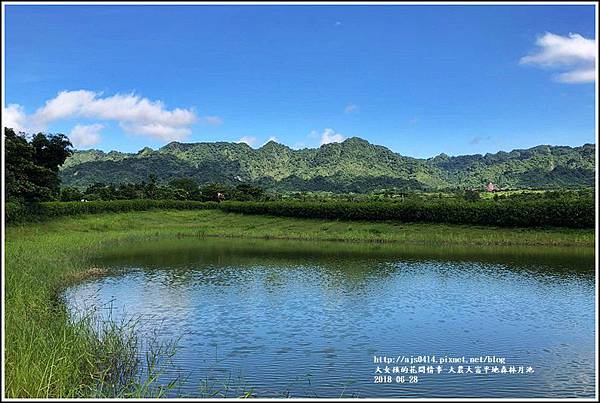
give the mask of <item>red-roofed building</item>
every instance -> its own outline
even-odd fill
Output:
[[[489,182],[486,187],[486,191],[489,192],[494,192],[500,190],[500,188],[491,182]]]

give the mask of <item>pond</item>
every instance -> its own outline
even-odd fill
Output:
[[[177,350],[161,376],[161,381],[180,380],[173,396],[206,396],[216,392],[234,397],[247,392],[264,397],[595,397],[595,285],[593,248],[464,248],[262,240],[177,239],[128,244],[112,247],[94,263],[110,270],[110,275],[70,287],[64,295],[68,307],[75,317],[96,307],[105,320],[118,321],[128,317],[139,317],[138,336],[177,341]]]

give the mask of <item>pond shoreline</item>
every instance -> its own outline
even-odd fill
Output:
[[[284,217],[261,215],[250,215],[223,212],[219,210],[152,210],[116,213],[107,213],[59,217],[46,221],[11,225],[6,228],[11,232],[27,233],[27,228],[47,228],[48,230],[86,232],[97,231],[134,233],[140,231],[154,230],[161,234],[173,234],[183,236],[198,235],[210,237],[325,241],[348,242],[407,243],[412,244],[445,244],[483,246],[498,245],[523,246],[527,245],[542,246],[564,246],[595,247],[595,229],[576,229],[556,227],[538,228],[529,228],[517,227],[512,228],[469,225],[426,223],[408,223],[396,221],[347,221],[324,219]]]
[[[426,240],[407,240],[385,239],[364,239],[366,240],[340,238],[320,237],[269,236],[271,235],[256,236],[219,234],[195,235],[184,234],[180,237],[191,237],[206,238],[229,239],[268,240],[296,241],[313,242],[319,241],[336,243],[369,244],[412,245],[432,246],[434,242]],[[582,245],[576,242],[565,242],[551,243],[533,240],[526,244],[518,241],[512,242],[508,239],[502,242],[492,243],[478,243],[476,239],[468,243],[460,242],[456,242],[438,243],[438,245],[447,246],[460,246],[477,248],[478,247],[486,247],[490,246],[497,247],[561,247],[593,247],[593,244],[588,244]]]
[[[190,237],[173,239],[157,238],[108,247],[94,262],[110,269],[114,276],[90,280],[65,290],[64,297],[70,312],[77,313],[89,306],[114,306],[115,322],[131,316],[148,320],[139,334],[144,336],[156,331],[164,342],[180,337],[173,363],[166,368],[161,382],[168,383],[180,367],[191,373],[180,389],[192,397],[205,376],[213,376],[214,386],[224,379],[210,368],[242,376],[241,385],[251,385],[261,398],[285,389],[297,398],[313,391],[321,397],[335,397],[347,380],[350,395],[391,397],[393,387],[384,390],[370,385],[369,363],[374,359],[364,349],[400,352],[445,351],[469,356],[487,352],[513,357],[513,363],[527,361],[553,374],[530,381],[523,395],[535,397],[566,393],[567,385],[560,382],[549,393],[540,386],[546,379],[556,379],[556,366],[543,350],[564,353],[584,348],[585,373],[589,375],[590,317],[594,316],[589,297],[593,289],[593,254],[573,248],[443,247],[298,241],[203,238]],[[464,386],[454,378],[426,377],[423,387],[429,392],[414,392],[414,398],[454,390],[457,396],[472,390],[488,397],[513,396],[510,391],[501,391],[500,378],[483,388],[481,381],[466,377]],[[309,367],[315,381],[307,390],[278,360],[283,359],[299,372]],[[377,337],[401,329],[402,335],[394,341]],[[265,360],[277,369],[264,373],[259,369]],[[211,364],[212,346],[218,346],[219,361]],[[535,336],[543,326],[552,338]],[[352,378],[346,379],[344,368],[352,368]],[[445,332],[445,337],[431,337],[437,332]],[[581,380],[573,371],[570,380]],[[516,389],[523,387],[512,382],[506,379]]]
[[[104,247],[136,240],[187,237],[205,237],[307,240],[320,241],[333,240],[356,244],[361,242],[395,244],[409,243],[458,245],[475,247],[497,245],[556,246],[594,248],[595,230],[548,229],[544,230],[470,227],[433,224],[422,224],[349,222],[260,216],[248,216],[211,210],[189,211],[154,211],[104,214],[59,218],[45,222],[6,226],[5,269],[6,393],[8,397],[93,397],[99,395],[93,386],[97,381],[98,368],[94,365],[98,344],[83,335],[80,324],[70,323],[64,304],[57,300],[58,293],[93,266],[91,261]]]

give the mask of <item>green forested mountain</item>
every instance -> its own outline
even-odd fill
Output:
[[[147,181],[153,173],[160,183],[179,178],[194,178],[200,183],[218,182],[228,184],[251,183],[278,190],[320,190],[340,192],[361,192],[392,187],[410,189],[481,188],[490,181],[503,188],[523,188],[576,187],[593,186],[595,167],[595,145],[591,144],[575,147],[541,145],[533,148],[492,154],[451,157],[444,154],[428,159],[420,159],[402,156],[382,146],[374,145],[355,136],[340,143],[327,144],[315,149],[295,150],[272,141],[255,150],[245,143],[185,143],[173,142],[155,151],[149,148],[130,154],[113,151],[106,153],[96,150],[76,151],[65,163],[60,174],[64,185],[84,187],[96,182],[119,183]]]

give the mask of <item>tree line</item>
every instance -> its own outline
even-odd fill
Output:
[[[449,189],[439,192],[428,192],[389,187],[382,190],[365,193],[338,194],[330,192],[267,192],[263,187],[247,183],[231,185],[217,183],[199,184],[195,179],[186,177],[171,180],[167,183],[158,183],[156,176],[150,172],[147,180],[136,183],[124,183],[118,184],[97,182],[83,189],[70,186],[61,186],[59,170],[67,158],[73,154],[72,144],[64,134],[49,134],[39,133],[32,135],[17,133],[12,129],[5,128],[5,141],[6,174],[5,193],[7,202],[28,203],[55,201],[161,200],[214,201],[218,202],[226,200],[249,201],[295,200],[305,202],[343,201],[366,202],[378,201],[413,202],[455,199],[473,202],[479,201],[481,192],[474,190]],[[593,200],[594,193],[593,188],[583,190],[567,190],[547,191],[535,194],[526,192],[519,194],[495,194],[492,201],[512,200],[563,199],[580,199]]]
[[[82,190],[75,187],[61,187],[59,172],[60,167],[73,152],[72,144],[64,134],[49,134],[39,133],[32,135],[16,132],[10,128],[5,128],[5,145],[6,171],[5,194],[6,202],[27,203],[54,201],[103,201],[140,199],[167,200],[218,201],[226,200],[257,201],[268,199],[268,196],[263,188],[243,183],[233,186],[218,183],[199,185],[194,179],[186,178],[175,179],[166,184],[157,183],[156,176],[151,173],[147,182],[115,184],[109,183],[95,183]]]
[[[219,202],[224,200],[255,201],[268,200],[269,196],[263,188],[242,183],[235,186],[215,183],[203,185],[199,185],[194,179],[188,178],[175,179],[163,185],[157,183],[156,176],[151,174],[148,182],[115,184],[95,183],[83,190],[73,187],[63,187],[60,192],[59,201],[91,201],[132,200],[136,199],[167,200],[214,201]]]

